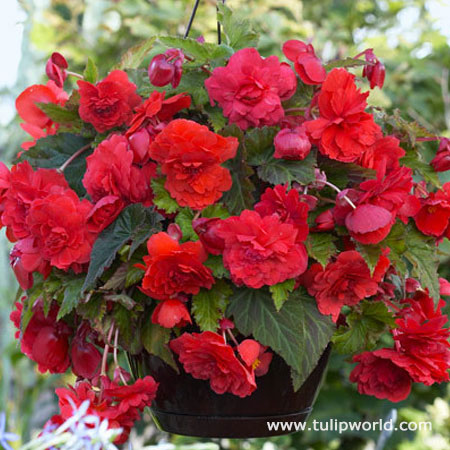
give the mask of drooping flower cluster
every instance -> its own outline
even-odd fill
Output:
[[[186,372],[198,379],[209,380],[211,389],[218,394],[229,392],[240,397],[245,397],[251,394],[256,388],[255,376],[264,375],[267,371],[273,355],[265,352],[265,348],[253,340],[245,340],[238,345],[236,349],[240,360],[231,345],[227,344],[223,336],[212,332],[206,331],[202,333],[184,334],[170,342],[170,347],[178,356]]]
[[[131,429],[145,407],[150,406],[156,395],[158,384],[151,376],[147,376],[130,385],[121,385],[105,377],[101,377],[100,383],[101,387],[97,388],[86,381],[81,381],[73,387],[55,389],[59,400],[60,414],[51,418],[51,423],[58,424],[72,416],[74,406],[78,407],[86,401],[90,401],[87,413],[98,417],[102,420],[107,418],[110,428],[120,428],[124,431],[116,438],[115,443],[120,444],[126,442]]]
[[[75,409],[89,400],[89,413],[124,431],[115,443],[124,442],[143,408],[156,400],[157,385],[168,381],[148,376],[135,380],[120,366],[119,351],[126,350],[138,377],[141,352],[148,352],[174,364],[218,394],[228,393],[244,399],[258,389],[258,377],[270,372],[273,353],[278,353],[297,372],[303,367],[298,349],[299,334],[318,329],[313,341],[301,338],[310,359],[317,362],[331,340],[340,352],[351,350],[355,366],[350,377],[362,393],[397,402],[407,397],[413,383],[449,382],[449,331],[437,292],[439,282],[443,296],[449,294],[448,281],[437,279],[436,246],[450,235],[450,183],[440,183],[424,162],[410,163],[422,142],[408,122],[373,115],[348,62],[334,61],[330,71],[311,44],[289,39],[282,48],[286,63],[274,56],[262,57],[257,49],[187,43],[184,49],[171,48],[153,57],[146,71],[114,70],[98,81],[90,70],[71,95],[64,90],[67,77],[73,75],[64,56],[53,52],[46,66],[49,83],[28,87],[15,102],[24,128],[33,137],[10,170],[0,163],[0,222],[13,246],[10,264],[25,294],[11,315],[22,350],[43,372],[62,373],[69,369],[78,377],[74,387],[57,389],[61,412],[48,426],[56,426],[69,418]],[[370,48],[354,58],[373,89],[383,87],[385,68]],[[430,165],[438,172],[448,170],[449,139],[435,137],[441,144]],[[393,348],[378,348],[384,334],[393,336]],[[204,57],[200,63],[188,45],[194,45]],[[56,123],[57,111],[69,122]],[[366,332],[367,340],[354,339]]]
[[[395,402],[405,399],[409,394],[412,382],[418,382],[427,385],[449,381],[450,347],[449,339],[450,335],[450,328],[446,327],[447,316],[442,314],[441,310],[445,303],[441,299],[435,309],[433,301],[425,291],[417,291],[413,298],[404,300],[405,307],[397,313],[396,320],[397,328],[391,331],[396,345],[393,349],[386,348],[361,354],[354,357],[354,362],[359,363],[354,369],[350,377],[350,381],[357,382],[359,392],[376,396],[378,398],[386,398]]]

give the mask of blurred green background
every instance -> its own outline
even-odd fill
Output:
[[[385,107],[391,112],[397,107],[406,118],[417,121],[436,133],[450,136],[450,106],[449,83],[450,55],[450,2],[446,0],[251,0],[227,0],[228,5],[240,14],[252,19],[261,36],[259,49],[263,55],[280,54],[281,43],[288,39],[312,40],[318,55],[327,60],[345,56],[352,56],[371,46],[387,68],[385,89],[373,91],[369,99],[371,104]],[[0,82],[0,158],[8,164],[20,148],[20,144],[26,137],[15,114],[14,99],[28,85],[45,81],[45,61],[54,50],[65,54],[72,71],[81,72],[89,55],[96,63],[103,77],[126,49],[143,39],[156,34],[183,34],[194,2],[185,0],[1,0],[0,39],[2,43],[2,56]],[[359,395],[347,381],[351,367],[338,355],[333,355],[325,382],[310,420],[378,420],[386,417],[395,407],[400,421],[432,421],[433,430],[425,432],[394,432],[383,445],[378,432],[349,432],[341,435],[330,431],[302,433],[266,440],[212,440],[205,448],[242,450],[335,449],[354,450],[358,449],[441,450],[450,449],[450,389],[445,384],[431,387],[415,386],[413,393],[406,401],[395,404]],[[37,433],[44,423],[57,409],[53,388],[67,381],[58,376],[44,376],[37,374],[34,364],[21,355],[14,339],[14,332],[8,318],[15,295],[15,282],[8,266],[8,244],[2,234],[0,245],[0,409],[7,412],[8,429],[19,434],[23,443]],[[181,448],[192,443],[192,449],[200,450],[199,440],[162,433],[156,430],[148,414],[132,434],[132,448]],[[204,36],[208,42],[216,39],[215,0],[202,0],[191,33],[192,37]],[[422,147],[428,159],[436,149],[436,143]],[[449,277],[450,267],[443,254],[442,275]]]

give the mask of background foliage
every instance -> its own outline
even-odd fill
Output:
[[[430,14],[431,2],[424,0],[252,0],[228,0],[229,6],[254,22],[261,35],[260,50],[262,54],[280,53],[280,44],[287,39],[312,39],[318,54],[326,60],[357,54],[365,48],[372,47],[388,69],[384,91],[375,89],[368,100],[372,105],[386,107],[391,114],[397,108],[406,116],[424,125],[434,132],[450,136],[450,111],[449,78],[450,58],[449,39],[437,29]],[[185,0],[19,0],[24,13],[22,54],[16,83],[13,88],[0,90],[1,103],[10,103],[27,85],[44,81],[44,64],[50,53],[56,49],[64,54],[75,72],[81,72],[89,56],[97,64],[103,77],[129,47],[152,35],[183,34],[193,2]],[[59,376],[38,376],[33,364],[20,354],[13,338],[14,332],[8,320],[14,296],[15,284],[8,266],[8,245],[2,236],[0,254],[0,409],[7,409],[8,428],[20,434],[23,442],[30,438],[56,410],[53,388],[62,382]],[[450,389],[444,385],[429,388],[417,385],[408,400],[395,405],[400,420],[433,421],[433,431],[415,433],[397,432],[390,436],[384,448],[404,450],[450,449]],[[390,414],[394,404],[369,397],[360,396],[347,380],[351,366],[343,364],[342,356],[333,354],[327,377],[311,418],[319,420],[378,420]],[[319,450],[345,449],[350,450],[374,448],[380,439],[379,432],[346,433],[342,435],[328,431],[299,433],[267,440],[205,442],[205,448],[282,450],[308,448]],[[148,415],[132,436],[135,449],[171,441],[177,448],[193,448],[200,450],[198,439],[167,435],[155,430]],[[215,0],[201,1],[191,36],[196,37],[202,35],[209,41],[216,41]],[[11,123],[0,125],[0,146],[2,159],[7,162],[16,154],[24,137],[17,116]],[[450,268],[447,260],[450,247],[447,241],[442,248],[442,275],[450,277]],[[423,147],[428,160],[437,146],[432,144]],[[161,50],[155,47],[147,59]]]

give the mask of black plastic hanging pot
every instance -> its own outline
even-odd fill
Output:
[[[327,366],[330,350],[328,345],[315,368],[298,391],[294,393],[290,376],[290,369],[281,357],[275,354],[267,374],[257,379],[257,388],[249,397],[241,398],[228,393],[220,395],[212,391],[208,381],[195,379],[179,365],[179,373],[159,358],[145,352],[137,356],[131,356],[130,361],[134,373],[153,376],[160,384],[151,408],[152,414],[159,428],[166,432],[183,435],[214,438],[238,438],[267,437],[285,434],[295,431],[295,428],[283,430],[280,425],[277,430],[269,429],[268,422],[305,422],[310,413],[325,371]]]

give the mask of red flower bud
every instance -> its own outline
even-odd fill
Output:
[[[148,161],[149,157],[148,153],[150,142],[150,136],[146,128],[142,128],[138,131],[137,131],[128,137],[130,147],[134,154],[133,161],[136,164],[144,164]]]
[[[92,379],[100,374],[102,356],[98,349],[92,344],[76,336],[72,342],[70,353],[72,364],[72,370],[75,375],[88,379]]]
[[[207,252],[214,255],[218,255],[222,253],[224,248],[224,243],[223,239],[217,236],[215,228],[222,220],[218,218],[200,218],[192,221],[193,228]]]
[[[373,52],[373,49],[367,49],[364,53],[366,61],[372,64],[365,65],[363,71],[362,76],[367,78],[370,83],[370,88],[373,89],[376,85],[381,89],[383,86],[385,78],[385,67],[378,59]]]
[[[184,55],[182,51],[177,49],[169,49],[163,54],[156,55],[152,60],[148,68],[148,75],[151,83],[155,86],[161,87],[171,83],[173,88],[176,88],[180,83],[182,72],[182,66],[184,59]]]
[[[151,319],[153,324],[158,324],[165,328],[182,327],[192,322],[189,312],[185,304],[181,301],[177,299],[170,299],[162,301],[158,304],[153,313]]]
[[[445,296],[450,296],[450,282],[443,278],[439,278],[440,290],[440,295]]]
[[[395,220],[391,212],[382,207],[369,204],[364,204],[358,206],[348,214],[345,220],[345,224],[353,239],[364,244],[375,244],[381,242],[389,233]]]
[[[331,210],[326,210],[317,216],[315,220],[315,227],[310,231],[320,232],[329,231],[334,229],[335,225],[333,214]]]
[[[416,280],[412,278],[407,278],[405,284],[405,288],[407,293],[415,293],[417,290],[421,288],[420,283]]]
[[[450,139],[446,138],[443,138],[440,143],[438,151],[436,155],[430,163],[433,167],[436,172],[442,172],[450,170]]]
[[[64,56],[59,53],[54,52],[48,60],[46,64],[46,73],[49,79],[54,81],[57,86],[61,88],[63,87],[64,82],[67,77],[66,69],[68,68],[68,64]]]
[[[302,202],[306,203],[308,206],[309,211],[310,211],[314,210],[317,206],[318,202],[318,198],[312,195],[306,194],[300,194],[299,196],[299,200]]]
[[[182,231],[179,225],[175,223],[171,223],[168,227],[167,232],[171,238],[176,240],[178,241],[182,239],[183,235]]]
[[[33,284],[33,277],[32,272],[27,271],[23,265],[21,258],[22,253],[14,247],[10,254],[10,264],[13,270],[17,280],[21,288],[25,290],[32,288]]]
[[[326,72],[320,60],[316,55],[313,46],[298,40],[290,40],[285,42],[282,49],[284,54],[289,60],[294,62],[294,67],[301,80],[306,84],[311,85],[321,84],[326,79]]]
[[[219,320],[219,329],[223,331],[229,329],[234,329],[235,327],[234,323],[229,319],[227,318],[223,318]]]
[[[311,144],[305,130],[302,126],[300,126],[293,129],[286,128],[279,131],[275,137],[274,141],[275,149],[274,157],[276,158],[292,160],[303,160],[309,153],[311,149]]]
[[[32,346],[31,355],[32,359],[41,366],[47,366],[52,373],[62,373],[66,371],[69,365],[68,350],[68,341],[67,334],[58,332],[60,331],[52,326],[45,326],[39,330],[35,338]]]
[[[327,178],[326,173],[322,171],[318,168],[316,168],[315,171],[315,181],[309,185],[312,189],[320,190],[324,188],[326,184]]]

